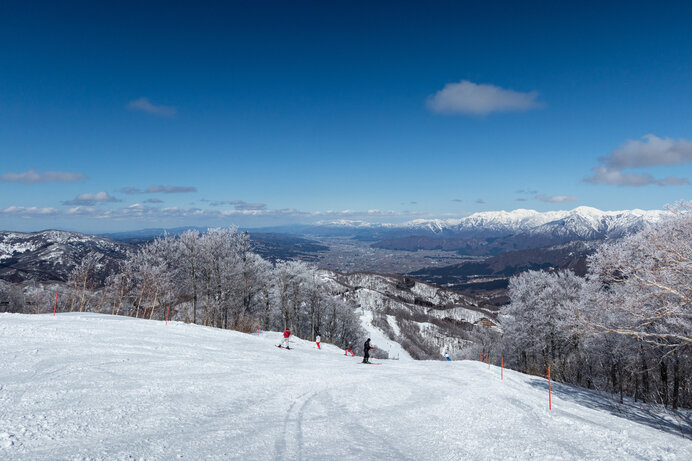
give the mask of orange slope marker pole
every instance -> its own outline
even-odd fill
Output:
[[[261,324],[261,320],[259,321],[258,322],[258,337],[260,334]]]
[[[57,303],[58,295],[57,291],[55,295],[54,312],[54,316],[56,315]]]
[[[549,410],[553,409],[552,408],[551,399],[551,381],[550,370],[550,366],[548,366],[548,375],[549,393]]]
[[[167,324],[169,316],[169,313],[170,307],[167,307],[166,320],[166,326]]]

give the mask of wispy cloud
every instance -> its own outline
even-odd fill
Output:
[[[156,185],[158,186],[153,185],[148,187],[145,191],[145,193],[164,193],[168,194],[173,193],[184,193],[197,192],[197,188],[190,186],[184,186]]]
[[[692,142],[684,139],[660,138],[652,134],[647,134],[640,140],[628,140],[605,157],[599,158],[600,166],[592,168],[593,175],[584,179],[585,181],[594,184],[603,184],[634,187],[650,185],[667,186],[685,185],[690,183],[689,179],[672,176],[657,178],[646,172],[637,173],[623,171],[627,169],[636,169],[660,166],[678,165],[692,163]]]
[[[75,172],[45,171],[39,172],[32,168],[25,172],[19,173],[8,172],[0,176],[0,181],[9,182],[20,182],[26,184],[53,182],[78,182],[86,179],[85,174]]]
[[[140,98],[129,102],[126,107],[131,110],[140,111],[152,114],[153,115],[165,117],[172,117],[176,115],[177,111],[175,107],[171,106],[157,105],[150,102],[148,98],[144,97]]]
[[[475,202],[475,203],[480,204],[486,204],[486,201],[483,199],[477,199]]]
[[[463,202],[463,199],[452,199],[453,202]]]
[[[543,194],[539,194],[534,197],[538,200],[549,203],[562,203],[575,202],[579,200],[576,197],[567,195],[556,195],[550,196]],[[520,202],[522,200],[516,199]]]
[[[92,205],[96,203],[101,203],[118,202],[121,201],[111,196],[106,192],[102,191],[97,193],[83,193],[78,195],[75,199],[68,201],[64,202],[65,205],[84,205],[88,206]]]
[[[620,170],[613,170],[602,166],[593,168],[594,175],[585,179],[586,182],[594,184],[602,184],[622,186],[632,186],[636,187],[649,185],[668,186],[674,186],[691,184],[689,179],[672,176],[661,178],[656,178],[648,173],[624,173]]]
[[[163,193],[167,194],[176,193],[186,193],[197,192],[197,188],[192,186],[182,186],[160,185],[153,185],[144,190],[134,187],[125,187],[119,190],[120,192],[128,195],[140,194],[145,193]]]
[[[267,207],[267,205],[262,203],[248,203],[244,201],[240,200],[234,200],[229,203],[234,206],[236,210],[265,210]]]
[[[162,200],[155,198],[149,198],[151,199],[144,200],[143,203],[152,203],[154,204],[163,203],[163,200]]]
[[[536,91],[524,93],[502,88],[491,84],[478,84],[465,80],[455,83],[447,83],[445,87],[429,97],[426,102],[428,109],[436,113],[445,114],[458,114],[482,116],[495,112],[515,112],[526,111],[541,108],[545,104],[537,100],[539,95]]]

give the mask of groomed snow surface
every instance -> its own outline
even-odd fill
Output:
[[[0,460],[116,459],[165,459],[340,460],[597,459],[692,460],[692,440],[680,433],[690,428],[665,417],[648,418],[644,411],[636,421],[616,416],[609,401],[591,392],[557,385],[553,386],[553,411],[547,409],[547,383],[542,379],[506,370],[501,381],[498,368],[473,361],[379,361],[382,365],[360,365],[360,358],[345,357],[340,349],[326,344],[320,352],[310,342],[294,341],[294,350],[277,349],[280,333],[247,334],[173,322],[161,322],[91,314],[28,315],[0,314]]]

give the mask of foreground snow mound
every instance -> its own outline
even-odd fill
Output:
[[[318,351],[312,343],[296,340],[291,351],[277,348],[280,333],[245,334],[196,326],[90,314],[63,314],[55,317],[0,314],[0,459],[44,460],[67,459],[373,459],[449,460],[468,459],[692,459],[692,441],[683,434],[687,428],[668,420],[658,428],[648,421],[635,422],[613,415],[606,400],[586,391],[556,385],[552,411],[548,411],[545,380],[508,371],[501,382],[498,369],[476,362],[450,362],[382,361],[382,366],[359,365],[360,358],[345,357],[342,350],[328,344]]]

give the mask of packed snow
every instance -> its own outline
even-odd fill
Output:
[[[689,427],[653,407],[617,406],[593,392],[553,384],[552,411],[548,410],[547,380],[506,370],[501,381],[499,368],[475,361],[407,361],[376,360],[381,366],[363,365],[331,344],[318,351],[313,343],[295,339],[291,350],[276,349],[281,333],[246,334],[175,322],[168,323],[92,314],[26,315],[0,313],[0,459],[25,460],[88,459],[288,459],[427,460],[494,459],[603,459],[690,460],[692,455]]]

